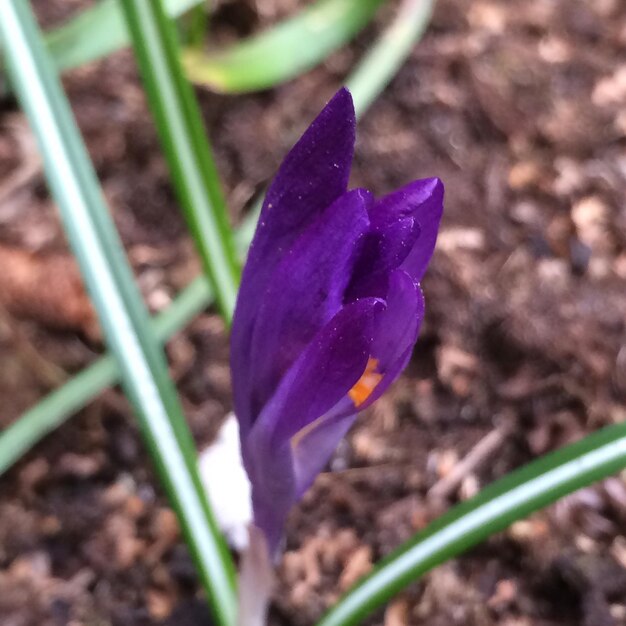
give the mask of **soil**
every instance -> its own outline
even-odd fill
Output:
[[[410,367],[389,393],[361,418],[330,464],[291,516],[271,614],[272,625],[308,626],[374,563],[446,509],[513,468],[610,423],[625,419],[626,369],[626,5],[619,0],[439,0],[429,31],[393,82],[360,123],[353,183],[382,194],[414,178],[437,175],[446,183],[446,208],[437,250],[424,284],[427,318]],[[192,625],[209,623],[208,611],[173,516],[152,472],[132,415],[119,390],[109,390],[47,438],[0,479],[0,622],[3,626],[112,625]],[[626,624],[626,475],[621,475],[573,495],[424,576],[369,621],[387,626],[609,626]],[[6,427],[34,402],[95,358],[103,348],[45,185],[35,145],[16,103],[5,97],[0,106],[0,306],[0,427]],[[168,175],[129,51],[66,74],[65,85],[147,303],[158,311],[198,272],[199,265],[171,191]],[[394,2],[353,43],[301,78],[265,93],[235,97],[198,92],[235,223],[240,222],[288,149],[392,15]],[[167,353],[198,446],[208,445],[231,406],[227,338],[219,318],[209,310],[171,341]],[[224,42],[265,27],[307,3],[294,0],[221,1],[211,25],[216,41]],[[59,23],[86,2],[39,0],[34,4],[44,25]]]

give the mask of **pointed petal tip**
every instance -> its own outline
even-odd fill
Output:
[[[433,210],[441,216],[443,212],[443,207],[445,188],[442,180],[437,177],[434,177],[426,179],[429,193],[431,199],[434,203]]]
[[[341,87],[328,102],[324,108],[321,115],[326,114],[349,123],[350,127],[355,128],[356,124],[356,116],[354,104],[352,96],[349,90],[345,87]]]
[[[442,180],[438,177],[433,177],[431,178],[425,179],[432,185],[431,190],[432,195],[439,194],[443,197],[444,191],[445,193],[445,188]]]
[[[427,194],[432,197],[437,196],[443,199],[444,192],[445,190],[443,182],[439,177],[427,177],[429,178],[419,179],[408,185],[407,187],[414,186],[419,186],[425,194]]]
[[[348,106],[354,110],[354,104],[352,95],[350,91],[346,86],[342,86],[335,94],[330,101],[335,101],[341,102],[344,106]]]
[[[415,214],[418,222],[423,229],[427,226],[425,220],[434,220],[430,228],[435,230],[435,235],[443,212],[444,190],[444,185],[441,179],[437,177],[430,177],[413,181],[403,188],[414,207]]]

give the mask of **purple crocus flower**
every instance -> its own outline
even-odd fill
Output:
[[[251,483],[255,525],[265,533],[271,552],[277,551],[288,511],[312,483],[359,412],[372,404],[397,377],[409,361],[424,313],[424,303],[419,284],[433,252],[443,205],[443,184],[436,178],[418,180],[377,200],[365,189],[347,190],[355,139],[355,114],[350,93],[345,88],[335,95],[287,156],[268,191],[243,274],[232,330],[231,355],[235,410],[239,423],[243,461]]]

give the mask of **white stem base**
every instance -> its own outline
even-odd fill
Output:
[[[250,544],[249,527],[252,521],[251,487],[243,465],[240,448],[238,423],[235,415],[231,413],[227,417],[214,442],[199,454],[199,471],[218,525],[231,547],[240,552],[246,551]]]
[[[243,554],[241,560],[238,591],[239,599],[239,605],[237,626],[266,626],[267,613],[274,581],[274,572],[266,541],[262,532],[252,524],[249,528],[249,547]]]

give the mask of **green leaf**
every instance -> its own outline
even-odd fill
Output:
[[[54,62],[59,70],[70,69],[101,58],[128,45],[130,40],[120,5],[118,0],[101,0],[96,5],[83,11],[62,26],[57,28],[46,34],[45,39]],[[165,0],[165,8],[170,16],[177,17],[205,0]]]
[[[151,108],[171,174],[175,190],[202,261],[204,269],[211,282],[218,306],[228,325],[232,320],[240,274],[240,270],[217,170],[196,99],[191,87],[184,75],[180,62],[174,27],[165,14],[160,0],[122,0],[122,5]]]
[[[377,41],[369,49],[366,55],[352,72],[346,83],[353,96],[357,115],[362,114],[370,105],[396,74],[400,66],[406,59],[425,31],[431,17],[435,0],[404,0],[398,11],[396,18],[384,31]]]
[[[236,603],[233,563],[213,518],[198,474],[195,448],[160,346],[152,331],[149,318],[106,206],[92,165],[29,6],[24,0],[3,0],[0,4],[0,33],[13,86],[39,141],[49,186],[58,205],[66,234],[77,259],[100,320],[106,341],[120,368],[122,383],[139,419],[141,431],[165,489],[175,510],[201,580],[211,599],[219,623],[223,626],[231,626],[235,623]]]
[[[204,3],[191,8],[182,21],[180,28],[181,37],[185,45],[197,48],[202,48],[207,38],[210,23],[208,6]]]
[[[575,443],[547,455],[507,475],[486,488],[475,497],[456,506],[390,555],[341,599],[318,624],[318,626],[349,626],[361,623],[364,618],[412,582],[436,566],[457,556],[518,520],[595,481],[605,478],[626,467],[626,424],[617,424],[603,429]]]
[[[294,77],[324,60],[330,53],[348,41],[367,24],[384,0],[319,0],[299,14],[258,35],[242,41],[223,51],[203,52],[196,44],[186,48],[183,53],[184,66],[190,79],[218,91],[234,93],[268,88]],[[62,70],[69,69],[97,59],[127,45],[130,40],[118,0],[103,0],[94,7],[84,11],[64,25],[47,35],[47,42],[58,68]],[[170,0],[164,4],[167,12],[171,17],[178,17],[202,0]]]
[[[230,93],[239,93],[269,88],[292,78],[316,65],[351,38],[369,22],[382,0],[319,0],[298,15],[281,23],[269,30],[237,44],[222,52],[204,53],[196,48],[183,51],[183,63],[188,76],[193,82],[206,85],[215,90]]]

